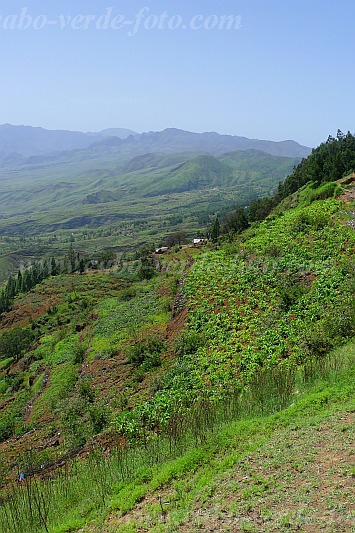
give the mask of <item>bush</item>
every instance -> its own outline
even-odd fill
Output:
[[[74,364],[80,364],[83,362],[85,355],[86,351],[85,346],[81,345],[78,344],[75,348],[74,351],[74,361],[73,359]]]
[[[22,388],[23,384],[23,374],[19,374],[12,378],[10,382],[10,386],[13,392],[17,392],[18,391]]]
[[[13,357],[17,359],[21,354],[29,349],[35,337],[31,329],[27,328],[19,328],[17,327],[7,332],[3,333],[0,338],[0,358],[4,358]]]
[[[344,343],[348,339],[352,337],[355,333],[355,306],[353,298],[348,297],[347,302],[340,301],[333,305],[331,309],[324,310],[323,318],[317,322],[314,326],[307,331],[303,344],[303,348],[308,356],[323,357],[335,347]]]
[[[83,446],[86,442],[90,435],[90,429],[86,419],[85,418],[87,407],[87,403],[83,398],[73,397],[60,402],[58,413],[60,415],[61,429],[65,439],[68,448],[75,448],[79,446]]]
[[[3,442],[13,436],[15,427],[15,422],[13,418],[9,414],[2,418],[0,422],[0,442]]]
[[[281,284],[279,293],[280,295],[280,307],[282,311],[286,311],[290,309],[308,290],[306,286],[301,283],[297,278],[297,276],[288,276],[288,278]]]
[[[137,293],[136,294],[136,290],[134,287],[130,287],[121,291],[120,290],[119,299],[123,301],[128,301],[135,297]]]
[[[107,413],[103,406],[99,405],[92,405],[89,410],[89,418],[91,423],[92,431],[94,435],[101,432],[104,429],[108,422],[108,418]]]
[[[179,357],[183,357],[187,355],[196,353],[199,347],[204,346],[205,342],[205,338],[202,332],[190,331],[187,330],[182,332],[180,336],[175,340],[174,346],[175,352]]]
[[[160,366],[161,362],[160,358],[160,354],[164,351],[166,344],[165,340],[160,336],[156,335],[152,335],[142,340],[138,341],[131,347],[128,358],[130,363],[139,366],[144,364],[147,370],[150,368]]]

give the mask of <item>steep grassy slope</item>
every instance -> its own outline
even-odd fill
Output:
[[[338,199],[319,200],[313,188],[311,197],[303,192],[298,198],[302,205],[277,213],[243,233],[232,243],[222,243],[201,249],[187,248],[151,259],[159,274],[148,281],[139,281],[137,275],[144,262],[127,263],[118,271],[58,277],[47,280],[28,295],[19,297],[13,310],[3,317],[3,328],[10,332],[17,326],[33,333],[32,345],[9,355],[0,338],[0,369],[2,453],[13,477],[17,468],[49,475],[68,453],[87,455],[92,446],[100,443],[107,456],[92,455],[88,466],[75,466],[73,478],[69,471],[57,482],[42,485],[39,480],[32,485],[40,501],[46,501],[45,520],[54,531],[76,531],[96,517],[100,506],[113,514],[106,524],[87,525],[87,531],[117,530],[186,531],[202,528],[222,531],[235,526],[273,528],[303,526],[306,532],[323,525],[326,509],[333,510],[331,526],[346,531],[353,518],[349,494],[353,460],[341,451],[343,479],[337,469],[328,487],[330,495],[326,502],[315,502],[316,458],[324,465],[326,458],[317,446],[312,424],[320,424],[334,441],[331,455],[343,446],[348,452],[353,408],[353,348],[328,356],[334,348],[349,341],[355,334],[354,202],[351,187]],[[287,457],[276,451],[287,444],[300,488],[289,495],[284,505],[279,500],[286,482],[278,479],[272,468],[283,468],[288,480]],[[24,508],[23,526],[39,532],[45,523],[37,511],[31,515],[25,497],[19,507]],[[307,396],[302,395],[306,384],[323,374],[327,379]],[[257,465],[259,449],[265,456],[262,472],[257,478],[258,467],[244,468],[247,457]],[[272,418],[249,421],[244,418],[284,410]],[[294,426],[305,440],[298,448],[291,437]],[[335,509],[336,484],[344,488],[340,507]],[[314,451],[301,462],[302,449],[312,444]],[[128,525],[122,515],[133,510],[129,520],[141,523]],[[301,513],[294,512],[296,501],[305,502]],[[315,505],[315,517],[307,514],[306,505]],[[225,522],[218,523],[218,517],[226,507]],[[336,421],[336,413],[346,421],[342,425]],[[141,511],[138,504],[147,495]],[[122,444],[132,445],[123,452]],[[309,469],[309,478],[301,477]]]
[[[268,414],[276,408],[276,404],[253,402],[247,397],[238,405],[229,402],[200,413],[196,412],[184,426],[184,433],[179,437],[162,437],[125,452],[118,449],[109,456],[98,452],[85,462],[76,464],[54,481],[28,480],[13,490],[11,499],[0,506],[0,525],[7,533],[49,532],[54,533],[75,531],[105,533],[115,532],[222,531],[305,531],[348,532],[354,528],[354,411],[355,345],[354,342],[331,354],[326,363],[308,375],[306,381],[300,375],[288,399],[290,406],[272,415]],[[254,416],[258,408],[264,410],[264,415]]]
[[[11,311],[1,316],[0,359],[0,438],[3,443],[0,447],[12,472],[16,464],[16,457],[31,448],[41,462],[50,463],[59,461],[62,453],[83,445],[108,424],[114,414],[135,406],[143,399],[149,399],[156,378],[171,366],[167,341],[174,336],[174,321],[169,322],[177,283],[195,250],[187,249],[173,255],[165,266],[164,258],[155,258],[155,266],[164,272],[150,281],[139,281],[140,261],[123,265],[122,270],[96,271],[82,275],[60,276],[48,279],[27,294],[16,297]],[[155,350],[151,353],[144,353],[145,345],[143,341],[150,338]],[[27,338],[25,346],[19,339]],[[60,439],[55,437],[60,431]]]
[[[101,518],[92,520],[82,530],[86,532],[136,532],[248,531],[255,532],[264,531],[343,532],[352,531],[355,525],[354,502],[354,423],[355,397],[354,380],[355,342],[332,354],[333,360],[347,362],[344,370],[326,373],[311,386],[305,387],[299,382],[290,407],[274,415],[255,418],[248,417],[236,422],[223,423],[212,432],[206,430],[194,444],[192,439],[181,456],[140,471],[129,484],[114,493],[108,500],[108,508]]]

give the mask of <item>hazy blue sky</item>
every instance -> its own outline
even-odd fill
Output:
[[[126,127],[140,132],[174,127],[195,131],[209,131],[276,140],[293,139],[314,147],[339,129],[355,131],[355,92],[354,46],[355,0],[200,0],[161,1],[146,0],[114,1],[28,1],[11,0],[0,2],[1,78],[1,92],[0,123],[24,124],[54,129],[96,131],[110,127]],[[236,20],[236,29],[218,29],[224,15],[241,16],[240,23]],[[96,17],[91,19],[75,18],[80,15]]]

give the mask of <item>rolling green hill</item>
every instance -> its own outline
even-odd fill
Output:
[[[240,194],[240,202],[245,202],[248,198],[269,194],[274,191],[277,185],[292,169],[298,160],[290,158],[280,158],[253,151],[240,151],[221,158],[205,155],[192,156],[185,154],[174,154],[167,156],[152,154],[137,157],[120,167],[105,170],[105,163],[100,163],[102,170],[78,174],[67,168],[65,181],[59,180],[60,172],[65,172],[65,165],[61,170],[56,167],[52,170],[47,168],[23,169],[5,173],[0,182],[0,203],[2,214],[0,229],[11,222],[11,217],[22,214],[27,216],[31,213],[34,218],[38,217],[38,211],[49,213],[58,208],[72,209],[77,216],[79,208],[84,215],[83,204],[87,203],[88,195],[96,195],[95,203],[99,203],[100,197],[104,199],[102,203],[133,200],[150,196],[162,196],[169,193],[189,192],[196,195],[202,189],[220,188],[233,190],[236,200]],[[112,205],[114,211],[120,210],[121,204]]]
[[[59,248],[67,247],[74,240],[76,247],[91,255],[101,248],[110,248],[116,252],[131,251],[141,244],[148,243],[158,246],[173,232],[184,232],[192,238],[199,232],[204,233],[214,213],[224,213],[237,205],[246,205],[253,199],[272,194],[279,184],[292,170],[298,159],[272,156],[261,152],[245,150],[216,157],[211,155],[186,153],[168,154],[146,153],[121,164],[113,157],[99,151],[100,156],[74,162],[71,152],[56,164],[51,161],[33,163],[14,169],[2,169],[0,181],[0,233],[6,241],[0,247],[0,257],[14,251],[19,261],[7,262],[7,269],[0,272],[0,279],[6,279],[11,272],[10,265],[14,265],[13,273],[19,269],[22,253],[23,259],[30,254],[36,258],[57,256]]]
[[[115,252],[131,251],[141,244],[159,245],[174,232],[183,232],[192,237],[198,232],[204,233],[214,214],[223,214],[237,205],[246,205],[253,199],[272,194],[278,185],[292,170],[300,158],[273,156],[266,153],[305,155],[310,150],[288,141],[277,143],[209,133],[197,134],[174,129],[131,136],[125,139],[105,136],[123,132],[111,130],[95,135],[72,132],[47,132],[43,129],[5,125],[1,130],[0,143],[6,153],[9,146],[22,155],[8,160],[0,170],[0,235],[6,240],[0,247],[0,259],[15,251],[11,261],[1,260],[5,267],[0,273],[0,281],[7,278],[13,265],[15,273],[28,255],[38,259],[45,254],[49,257],[58,253],[58,242],[65,249],[74,240],[83,251],[91,255],[101,248],[111,249]],[[259,148],[265,152],[255,151],[252,147]],[[238,151],[223,155],[233,149]]]

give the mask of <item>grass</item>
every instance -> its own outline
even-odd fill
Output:
[[[32,418],[33,422],[38,421],[46,412],[47,414],[50,406],[52,412],[60,401],[68,397],[78,377],[78,369],[69,362],[65,362],[55,367],[52,372],[50,378],[50,385],[43,393],[34,404]]]
[[[322,375],[297,394],[295,404],[271,416],[228,423],[218,432],[210,437],[211,441],[165,467],[160,467],[158,479],[163,479],[163,485],[156,486],[153,478],[142,501],[142,494],[129,509],[119,507],[120,512],[112,511],[104,522],[83,531],[150,531],[154,532],[211,530],[218,531],[270,531],[303,530],[350,531],[355,524],[355,517],[352,512],[353,490],[352,474],[355,457],[353,451],[355,405],[353,384],[355,347],[354,343],[336,353],[335,359],[343,358],[346,366],[350,363],[352,370],[333,372],[326,377],[324,368]],[[198,455],[203,449],[203,461]]]
[[[103,356],[117,353],[121,347],[131,343],[133,339],[137,337],[142,329],[148,329],[153,326],[157,326],[160,324],[166,324],[170,317],[164,298],[154,293],[154,282],[149,282],[140,287],[138,283],[136,290],[138,294],[135,295],[127,301],[122,301],[120,296],[102,301],[97,309],[98,317],[93,331],[94,335],[91,343],[90,350],[92,356],[100,354]]]
[[[237,402],[233,398],[213,408],[195,411],[177,438],[160,437],[140,447],[135,446],[125,451],[118,449],[109,458],[97,451],[84,463],[75,462],[54,481],[42,482],[33,478],[10,494],[10,501],[0,507],[0,526],[10,533],[77,531],[134,531],[139,528],[144,531],[170,531],[188,526],[190,531],[213,526],[214,530],[222,531],[235,526],[256,528],[262,522],[265,531],[300,526],[304,520],[317,526],[325,523],[321,515],[323,508],[330,512],[328,520],[342,531],[353,524],[350,501],[353,466],[353,439],[355,356],[355,341],[332,354],[321,368],[315,369],[305,384],[302,373],[298,373],[295,388],[285,409],[277,411],[278,402],[273,403],[274,414],[270,414],[270,404],[262,416],[255,417],[255,412],[260,412],[260,406],[246,397]],[[326,498],[316,501],[322,472],[328,475]],[[332,468],[326,468],[328,451],[334,459]],[[319,439],[321,432],[329,438],[327,447]],[[334,458],[341,451],[340,466]],[[315,507],[309,510],[310,500]],[[299,512],[294,511],[298,502]],[[334,372],[334,360],[338,369]]]
[[[14,310],[6,316],[8,323],[26,314],[38,312],[30,326],[36,333],[37,343],[18,362],[2,372],[0,390],[5,391],[3,438],[25,433],[35,424],[43,442],[57,441],[57,461],[64,452],[102,442],[106,455],[98,450],[85,461],[73,461],[50,482],[31,477],[28,483],[15,488],[1,524],[20,533],[18,515],[28,531],[67,531],[83,528],[92,520],[99,520],[97,531],[111,528],[145,528],[150,531],[186,530],[190,527],[253,530],[261,520],[265,528],[303,527],[305,508],[295,513],[297,497],[301,500],[307,484],[302,476],[322,450],[315,443],[320,419],[329,421],[329,440],[344,443],[351,432],[351,398],[354,394],[354,343],[335,353],[332,348],[345,343],[354,333],[354,231],[344,223],[344,205],[333,197],[272,216],[243,234],[233,243],[211,245],[200,253],[186,248],[158,258],[160,274],[145,282],[138,281],[139,259],[122,266],[122,271],[58,277],[47,281],[26,296],[16,299]],[[258,461],[258,452],[275,447],[275,464],[284,465],[277,449],[293,450],[291,472],[298,476],[301,489],[283,507],[278,477],[269,475]],[[305,445],[293,447],[293,424],[310,430],[301,434]],[[2,445],[13,459],[22,442],[11,440]],[[258,467],[246,475],[241,464],[249,455]],[[223,487],[233,487],[238,498],[223,498]],[[27,471],[31,473],[39,458],[24,459]],[[353,465],[344,458],[342,470],[352,473]],[[323,500],[334,506],[335,498],[327,493]],[[27,442],[39,450],[34,434]],[[333,413],[339,413],[341,424],[333,423]],[[209,516],[210,524],[204,521],[201,509]],[[230,473],[237,467],[244,475]],[[345,499],[338,506],[348,510]],[[49,312],[42,302],[50,302]],[[130,444],[123,450],[120,443]]]

